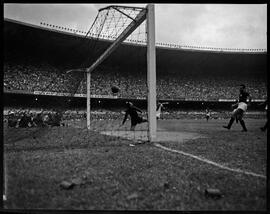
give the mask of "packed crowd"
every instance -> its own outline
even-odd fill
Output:
[[[77,79],[81,78],[82,74],[73,75],[67,74],[61,70],[46,63],[38,64],[30,63],[32,64],[23,63],[25,64],[15,64],[5,63],[4,68],[4,88],[10,90],[38,91],[63,92],[67,93],[71,93],[72,89],[70,84],[77,81]],[[74,84],[71,85],[74,86]]]
[[[239,84],[245,84],[248,90],[254,99],[265,99],[267,95],[267,91],[266,80],[262,77],[226,77],[209,75],[207,76],[192,76],[177,74],[161,74],[157,73],[157,99],[179,99],[206,100],[229,99],[235,99],[238,95],[238,88]],[[28,62],[19,63],[5,62],[4,67],[4,89],[11,90],[20,90],[32,92],[37,91],[77,94],[86,94],[86,75],[81,72],[74,72],[66,73],[67,69],[65,68],[52,66],[47,63],[26,63]],[[147,98],[147,74],[140,71],[136,72],[132,71],[122,71],[107,68],[95,71],[91,76],[91,94],[95,95],[112,96],[111,86],[116,86],[121,89],[117,97],[130,98]]]

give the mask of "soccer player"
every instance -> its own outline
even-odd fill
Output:
[[[130,130],[133,131],[135,130],[135,126],[138,124],[145,122],[147,122],[147,119],[145,119],[139,116],[137,112],[143,113],[142,112],[142,110],[135,106],[130,102],[125,103],[127,104],[127,108],[125,112],[125,116],[124,119],[122,123],[123,126],[128,116],[129,115],[130,115],[131,121],[131,126]]]
[[[231,127],[235,119],[237,119],[240,123],[243,129],[242,132],[246,132],[247,130],[245,123],[243,119],[244,112],[246,112],[248,104],[248,97],[249,99],[249,106],[251,103],[251,97],[249,93],[245,91],[245,85],[241,83],[239,92],[240,91],[238,103],[233,105],[234,107],[235,105],[237,106],[235,110],[233,112],[230,120],[227,126],[222,126],[225,128],[229,130]]]
[[[211,115],[210,110],[208,107],[206,110],[206,119],[208,123],[208,121],[210,117],[210,113]]]
[[[160,119],[161,115],[161,111],[163,107],[164,110],[164,104],[168,104],[168,102],[163,103],[159,102],[158,103],[156,113],[156,118],[159,119]]]

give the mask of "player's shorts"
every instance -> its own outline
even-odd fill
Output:
[[[143,118],[142,117],[138,117],[136,118],[132,118],[131,121],[131,125],[134,126],[138,124],[143,122]]]
[[[239,108],[238,108],[234,110],[232,116],[237,119],[239,120],[243,118],[244,114],[244,110],[243,110]]]
[[[156,112],[156,117],[159,118],[160,118],[161,113],[159,111],[157,114]]]
[[[238,105],[237,109],[241,109],[245,112],[247,109],[247,104],[243,102],[240,102]]]

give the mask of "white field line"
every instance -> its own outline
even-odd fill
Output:
[[[199,157],[185,152],[168,148],[157,143],[154,143],[154,147],[155,146],[168,151],[181,154],[198,160],[215,166],[220,168],[223,169],[234,172],[241,173],[248,175],[249,175],[266,179],[266,176],[264,175],[258,174],[251,172],[245,171],[240,169],[236,169],[230,168],[225,166],[212,161],[208,160],[204,158]]]

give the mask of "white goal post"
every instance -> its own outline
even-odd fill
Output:
[[[155,9],[153,4],[149,4],[147,7],[147,22],[146,26],[147,30],[146,29],[147,35],[147,73],[148,95],[148,139],[151,143],[155,140],[156,136],[157,125],[156,116],[156,58],[155,37]]]

